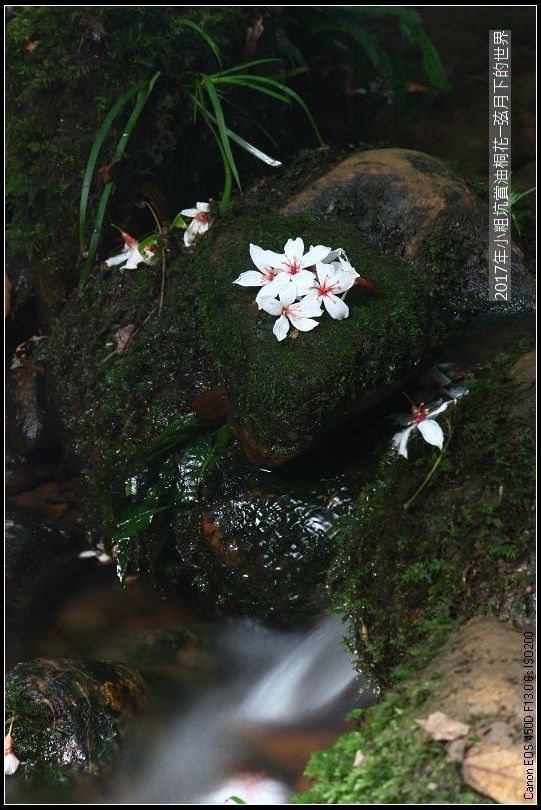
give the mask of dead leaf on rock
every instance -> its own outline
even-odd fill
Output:
[[[433,712],[425,719],[416,719],[415,722],[423,728],[433,740],[447,740],[445,741],[455,740],[461,737],[465,737],[469,731],[469,726],[464,724],[441,712]]]
[[[132,338],[135,331],[135,327],[132,323],[120,329],[114,334],[114,338],[117,344],[115,349],[115,353],[121,353],[126,347]]]
[[[484,741],[468,750],[462,768],[462,777],[469,786],[478,792],[501,804],[529,804],[524,798],[525,782],[525,774],[522,749],[518,745],[503,747],[497,744],[491,744]]]

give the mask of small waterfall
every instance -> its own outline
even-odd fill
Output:
[[[345,631],[338,618],[330,616],[321,621],[308,635],[296,634],[290,638],[282,651],[282,658],[271,667],[253,687],[239,708],[239,717],[250,723],[294,724],[311,720],[322,720],[326,712],[332,711],[342,696],[353,700],[352,687],[359,682],[359,675],[341,641]]]
[[[310,754],[326,738],[328,746],[345,728],[345,716],[350,709],[375,702],[378,692],[357,672],[343,643],[346,628],[339,618],[330,616],[321,620],[309,631],[277,631],[252,620],[229,620],[220,632],[216,645],[221,683],[194,696],[190,709],[167,721],[158,739],[147,742],[144,758],[134,769],[133,761],[125,763],[126,789],[105,801],[134,804],[156,803],[227,804],[236,803],[229,797],[237,796],[248,804],[285,804],[292,793]],[[282,746],[291,746],[291,736],[301,751],[292,757],[276,756]]]

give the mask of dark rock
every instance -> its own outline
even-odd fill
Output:
[[[29,360],[8,372],[6,380],[7,441],[11,449],[16,453],[30,455],[56,449],[58,441],[52,424],[47,395],[43,364]]]
[[[281,210],[286,214],[312,213],[325,218],[335,218],[354,224],[365,238],[378,249],[411,262],[421,277],[438,288],[442,296],[447,296],[447,309],[459,313],[469,313],[494,309],[500,312],[532,308],[533,285],[524,266],[522,252],[512,243],[512,302],[503,308],[500,304],[490,306],[488,300],[488,241],[489,227],[488,206],[444,161],[422,152],[409,149],[390,148],[361,151],[345,159],[303,191],[295,195]]]
[[[96,775],[110,767],[119,747],[122,730],[146,698],[148,687],[138,671],[124,664],[106,660],[55,660],[38,659],[18,664],[7,673],[5,705],[7,713],[15,718],[12,732],[17,756],[21,762],[21,770],[26,779],[52,784],[63,782],[67,779],[81,774]]]

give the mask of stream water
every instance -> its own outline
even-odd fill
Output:
[[[338,617],[326,617],[306,632],[277,631],[252,620],[230,620],[220,629],[214,653],[220,674],[219,681],[209,684],[202,690],[193,689],[188,708],[166,723],[150,745],[147,737],[140,767],[133,768],[139,745],[129,750],[120,768],[118,781],[108,798],[117,803],[224,803],[233,794],[253,804],[281,804],[299,786],[302,769],[310,749],[327,744],[347,728],[345,715],[353,706],[372,703],[377,695],[366,679],[357,672],[341,641],[345,628]],[[127,776],[123,783],[122,772],[125,767]]]

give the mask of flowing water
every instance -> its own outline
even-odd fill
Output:
[[[353,707],[374,702],[378,694],[365,678],[357,672],[342,642],[345,628],[339,618],[328,616],[306,631],[279,631],[250,620],[231,620],[219,632],[215,652],[221,676],[218,683],[192,694],[189,708],[163,725],[158,738],[145,746],[145,753],[135,771],[139,776],[133,780],[135,750],[130,750],[120,768],[120,784],[124,767],[127,775],[125,784],[117,785],[107,796],[112,802],[143,803],[224,803],[233,794],[249,803],[266,804],[283,804],[300,784],[299,779],[310,751],[328,744],[347,728],[346,712]]]
[[[92,655],[102,653],[123,658],[122,633],[144,621],[158,627],[171,625],[192,629],[199,642],[192,651],[178,657],[160,671],[159,665],[147,672],[154,696],[123,738],[122,751],[110,777],[77,779],[62,789],[31,789],[17,774],[7,780],[7,803],[106,804],[213,804],[234,803],[232,795],[253,804],[284,804],[291,794],[307,787],[302,772],[313,750],[330,746],[350,725],[346,715],[351,709],[376,702],[379,690],[354,668],[353,658],[343,642],[348,628],[339,616],[329,615],[302,629],[281,630],[254,619],[228,619],[218,622],[194,621],[184,606],[162,601],[140,584],[127,589],[127,603],[120,607],[122,600],[110,584],[83,589],[58,610],[50,633],[41,638],[35,652],[45,656],[50,652],[67,654],[75,639]],[[121,637],[107,640],[106,626]],[[129,618],[129,609],[138,606],[138,614]]]

